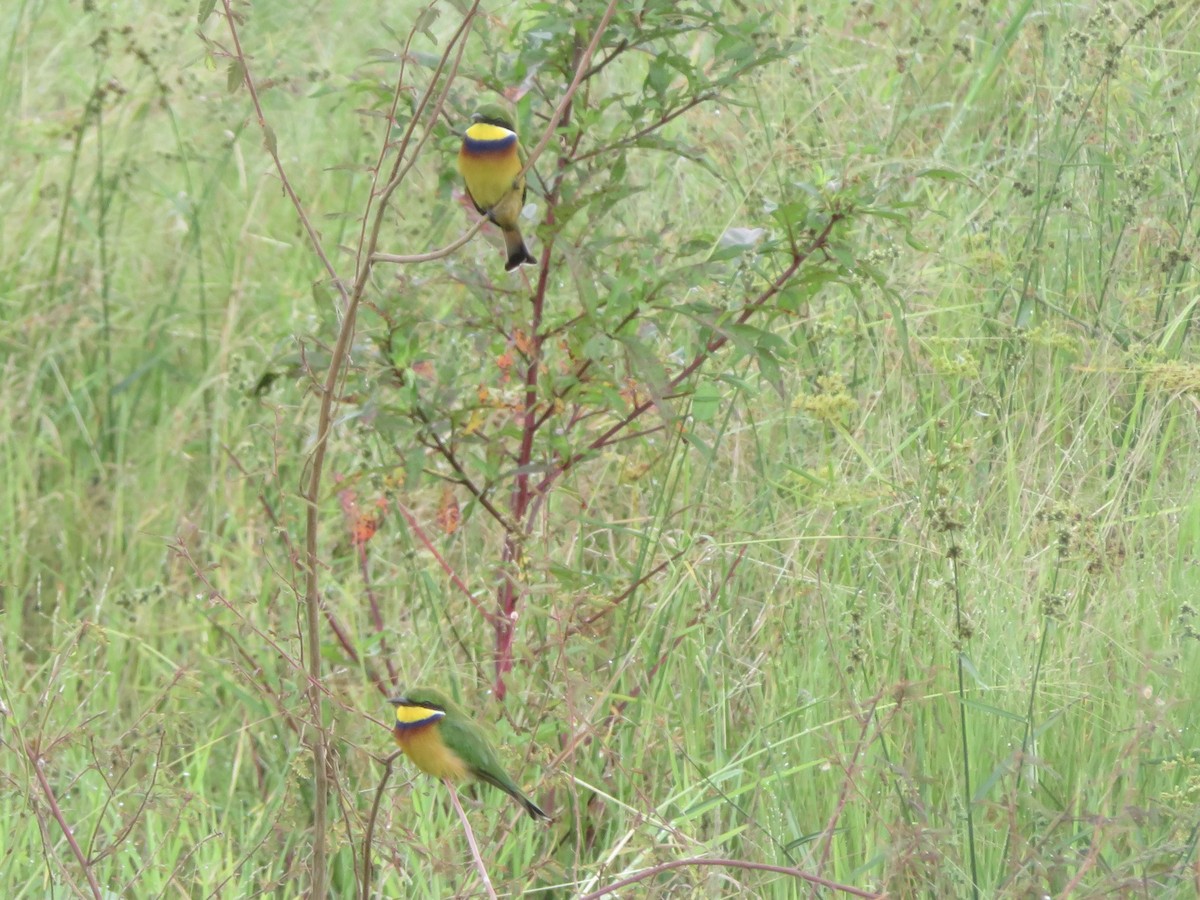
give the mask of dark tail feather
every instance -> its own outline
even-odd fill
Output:
[[[514,229],[502,231],[507,251],[506,271],[511,271],[524,264],[536,264],[536,260],[528,249],[519,230]]]
[[[523,794],[517,786],[509,781],[499,779],[491,774],[474,768],[471,772],[480,780],[493,785],[511,796],[520,803],[534,820],[552,821],[552,818],[531,800]]]
[[[531,800],[523,795],[517,798],[525,808],[531,818],[537,821],[541,820],[548,821],[552,821],[552,818]]]

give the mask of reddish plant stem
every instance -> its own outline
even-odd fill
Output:
[[[475,597],[468,586],[445,559],[420,525],[411,511],[397,500],[396,506],[416,536],[439,564],[450,579],[451,583],[463,593],[474,608],[487,622],[494,622],[495,614],[483,607]]]
[[[633,595],[635,591],[652,578],[666,569],[671,564],[683,556],[685,551],[679,550],[640,577],[621,592],[609,600],[606,606],[576,625],[571,626],[563,635],[563,639],[568,638],[588,627],[617,608],[626,600]]]
[[[90,865],[74,836],[73,830],[68,824],[44,771],[44,758],[32,747],[26,744],[25,751],[34,771],[39,785],[52,815],[62,831],[73,854],[80,865],[96,900],[100,900],[103,894]]]
[[[541,329],[552,239],[548,239],[544,247],[537,288],[532,298],[532,309],[530,326],[531,342],[525,374],[525,393],[522,436],[518,457],[518,474],[515,480],[510,506],[513,521],[526,523],[523,532],[506,531],[502,559],[505,574],[499,589],[499,614],[495,619],[496,643],[496,679],[494,689],[497,700],[503,700],[506,692],[504,677],[512,668],[512,647],[518,598],[517,581],[507,570],[514,563],[520,564],[524,539],[530,523],[525,521],[529,500],[529,466],[532,460],[534,438],[538,430],[537,403],[537,380],[542,354],[543,337]],[[547,225],[553,227],[553,204],[548,197]],[[569,122],[570,106],[561,118],[563,123]]]
[[[850,758],[842,767],[846,777],[842,782],[837,801],[823,832],[822,850],[818,867],[823,870],[828,863],[832,848],[833,839],[838,830],[837,825],[846,806],[859,771],[859,762],[866,749],[879,732],[869,735],[872,726],[877,724],[875,714],[881,695],[877,694],[871,699],[869,712],[859,720],[860,731]]]
[[[523,561],[524,538],[531,532],[534,517],[530,512],[529,464],[532,460],[534,438],[539,428],[537,404],[537,379],[541,363],[542,345],[546,337],[541,331],[544,302],[548,287],[553,240],[554,213],[563,171],[569,163],[568,155],[558,157],[558,179],[546,195],[548,237],[542,250],[537,285],[533,293],[530,330],[532,344],[525,373],[525,393],[523,433],[518,458],[518,469],[511,500],[511,520],[521,524],[521,531],[506,533],[501,564],[504,571],[498,590],[498,615],[493,618],[496,638],[494,695],[502,702],[506,694],[505,676],[512,670],[512,649],[518,601],[517,581],[508,570],[514,562],[519,569]],[[558,130],[570,123],[574,96],[584,79],[604,33],[616,10],[617,0],[610,0],[587,46],[577,43],[573,78],[538,145],[528,157],[525,168],[530,167]]]

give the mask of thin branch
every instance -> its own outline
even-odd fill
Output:
[[[392,193],[401,183],[419,157],[421,150],[433,134],[433,127],[428,127],[405,166],[406,154],[417,124],[421,119],[430,102],[431,90],[427,90],[422,96],[411,118],[409,125],[397,147],[396,160],[388,181],[379,194],[380,209],[385,207]],[[446,98],[452,85],[466,45],[465,36],[478,10],[480,0],[476,0],[464,15],[462,23],[452,36],[430,79],[430,86],[436,84],[449,58],[451,49],[457,45],[458,49],[448,75],[444,80],[444,87],[434,103],[430,121],[435,122],[442,113]],[[370,238],[368,259],[373,255],[378,236],[378,226],[382,224],[382,216],[377,214],[375,232]]]
[[[45,759],[29,745],[25,744],[25,752],[36,774],[36,778],[52,814],[62,831],[73,854],[79,863],[84,873],[95,900],[102,900],[103,894],[92,869],[74,836],[73,829],[68,825],[44,770]]]
[[[243,80],[254,107],[259,127],[264,136],[264,147],[272,159],[283,188],[291,201],[314,250],[343,300],[348,299],[345,288],[323,248],[320,237],[308,216],[301,200],[291,185],[278,154],[274,132],[268,125],[240,40],[236,19],[231,7],[231,0],[222,0],[227,25],[233,42],[235,57],[242,70]]]
[[[429,418],[421,408],[415,406],[414,414],[426,428],[429,436],[434,444],[434,448],[451,467],[458,477],[458,483],[462,484],[475,499],[501,526],[506,533],[516,532],[518,528],[492,503],[483,489],[478,487],[454,454],[452,449],[443,442],[433,429]]]
[[[662,128],[668,123],[699,105],[717,97],[717,91],[703,91],[678,108],[634,133],[615,142],[589,151],[572,158],[570,163],[574,165],[619,148],[630,146],[647,135]]]
[[[824,869],[828,863],[837,826],[847,804],[852,786],[854,785],[860,758],[872,741],[868,737],[872,725],[878,726],[875,712],[882,695],[878,694],[870,700],[870,707],[866,715],[859,722],[860,731],[850,758],[842,767],[845,774],[834,808],[823,830],[823,845],[818,867]]]
[[[369,900],[371,893],[373,836],[384,791],[392,773],[395,760],[402,754],[402,750],[395,750],[384,761],[385,767],[384,772],[377,787],[375,797],[366,823],[363,840],[363,852],[362,874],[360,884],[360,894],[361,900]]]
[[[578,747],[598,731],[609,729],[618,716],[622,714],[630,702],[638,698],[642,691],[642,685],[634,685],[624,699],[612,704],[609,712],[599,724],[584,724],[571,735],[563,748],[551,761],[547,768],[556,768]],[[646,671],[645,682],[649,684],[670,656],[700,620],[719,594],[731,581],[736,570],[741,563],[748,548],[743,546],[737,556],[723,575],[720,584],[714,587],[704,608],[697,612],[675,637],[669,646],[665,648],[651,667]]]
[[[463,593],[471,604],[489,624],[495,624],[495,614],[485,609],[474,596],[469,588],[433,544],[411,511],[397,500],[395,504],[410,527],[427,550],[431,553],[450,579],[451,583]]]
[[[400,255],[377,252],[372,254],[370,261],[397,264],[411,264],[427,262],[449,256],[470,241],[488,220],[481,216],[470,229],[450,244],[438,250],[412,255]]]
[[[535,510],[544,500],[551,485],[560,477],[593,453],[613,443],[628,426],[654,406],[654,398],[649,398],[639,403],[624,417],[599,435],[584,448],[551,468],[535,489]],[[806,260],[816,251],[825,247],[834,228],[845,216],[839,213],[831,216],[823,229],[813,239],[806,250],[793,249],[791,263],[765,290],[743,308],[734,320],[736,324],[744,324],[792,279]],[[675,389],[694,374],[717,351],[730,342],[728,332],[715,334],[697,351],[692,360],[669,380],[668,388]]]
[[[616,9],[617,0],[610,0],[593,35],[590,43],[580,58],[575,74],[562,99],[546,126],[541,139],[529,153],[525,165],[520,174],[524,174],[529,171],[553,138],[559,124],[568,109],[577,90],[588,75],[590,63],[598,48],[601,39]]]
[[[468,819],[461,805],[453,782],[448,779],[442,779],[450,794],[451,800],[462,822],[475,865],[481,877],[484,886],[490,900],[497,900],[497,896],[489,877]]]
[[[612,613],[640,587],[663,571],[670,565],[682,557],[686,551],[680,550],[675,553],[652,568],[627,586],[624,590],[609,598],[603,608],[591,615],[565,629],[559,640],[565,640],[581,632],[592,625],[603,617]]]

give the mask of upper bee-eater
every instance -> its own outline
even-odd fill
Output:
[[[501,229],[507,251],[506,272],[526,263],[537,263],[526,245],[519,229],[519,217],[524,205],[526,193],[526,179],[522,171],[527,157],[510,118],[499,105],[489,104],[479,108],[472,117],[472,124],[467,128],[458,157],[458,169],[464,180],[467,192],[479,213],[486,216]]]

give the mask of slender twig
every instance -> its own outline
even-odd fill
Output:
[[[828,862],[832,849],[833,840],[837,830],[837,825],[846,807],[852,787],[856,784],[856,775],[861,756],[872,742],[869,736],[872,725],[877,723],[875,711],[881,698],[878,694],[870,700],[870,707],[866,715],[859,720],[860,731],[849,760],[843,766],[845,777],[842,782],[837,801],[823,831],[823,844],[818,869],[824,869]]]
[[[497,900],[497,896],[489,877],[470,824],[458,798],[455,786],[449,779],[442,779],[448,790],[452,803],[459,816],[463,826],[476,868],[480,875],[487,894],[491,900]]]
[[[419,157],[422,149],[433,133],[433,127],[427,128],[410,157],[407,152],[417,125],[423,119],[423,115],[430,103],[433,85],[438,83],[453,48],[458,47],[448,74],[443,81],[442,91],[433,103],[430,119],[434,123],[441,114],[466,46],[465,36],[477,13],[480,0],[476,0],[463,15],[463,21],[448,42],[447,47],[430,77],[430,89],[423,93],[410,119],[409,124],[396,148],[395,162],[387,182],[378,194],[379,210],[376,214],[374,226],[365,246],[368,252],[364,255],[369,261],[374,254],[383,217],[381,213],[394,190],[399,186]],[[371,265],[361,266],[364,254],[359,253],[360,269],[369,270]],[[401,84],[397,82],[396,92],[400,92]],[[389,121],[394,121],[395,102],[392,115]],[[384,158],[381,151],[380,162]],[[360,247],[364,246],[360,238]]]
[[[102,824],[110,807],[116,802],[121,783],[134,767],[134,761],[130,759],[121,775],[112,782],[100,772],[108,787],[108,795],[100,810],[85,856],[92,865],[119,851],[133,829],[141,823],[142,817],[154,796],[159,773],[163,771],[162,761],[165,744],[165,733],[160,731],[157,736],[158,745],[154,753],[155,762],[149,769],[149,783],[138,784],[140,799],[133,812],[122,816],[123,824],[114,836],[106,838],[106,847],[94,853],[95,844],[100,838]],[[185,676],[185,670],[179,668],[169,686],[173,687]],[[100,757],[93,743],[92,750],[94,759]],[[136,724],[121,737],[136,732]],[[160,698],[151,708],[159,706],[164,698],[160,693]],[[144,713],[138,721],[144,718]],[[142,760],[138,758],[139,766]]]
[[[494,623],[495,614],[485,609],[475,597],[470,589],[445,559],[427,535],[411,511],[397,500],[396,506],[410,527],[427,550],[431,553],[455,586],[466,596],[468,600],[487,622]]]
[[[792,877],[814,885],[858,897],[882,899],[885,895],[829,880],[796,868],[735,859],[695,857],[668,861],[651,867],[643,871],[583,896],[580,900],[595,900],[647,879],[677,868],[710,866],[772,872]]]
[[[377,252],[373,254],[370,261],[397,264],[411,264],[427,262],[449,256],[470,241],[488,220],[482,216],[465,233],[450,244],[438,250],[412,255],[400,255]]]
[[[534,499],[529,514],[531,520],[541,504],[545,502],[549,489],[560,477],[597,451],[615,442],[631,423],[639,418],[654,406],[655,400],[651,397],[636,404],[629,413],[590,442],[585,448],[561,461],[547,472],[533,491]],[[771,284],[743,308],[733,321],[739,325],[744,324],[788,283],[812,254],[825,248],[836,225],[845,217],[843,213],[832,214],[826,225],[811,241],[806,249],[793,248],[791,263],[775,279]],[[722,331],[709,338],[688,363],[668,381],[668,389],[675,389],[693,375],[701,366],[730,341],[729,331]]]
[[[572,157],[570,164],[574,165],[619,148],[631,146],[649,134],[662,128],[671,121],[689,111],[697,106],[710,100],[717,96],[716,91],[702,91],[686,103],[636,132],[615,142]]]
[[[361,900],[369,900],[371,892],[373,835],[384,791],[392,773],[395,760],[402,754],[402,750],[396,750],[384,760],[385,769],[376,790],[375,797],[365,827],[363,839],[363,851],[362,874],[360,884],[360,894]]]
[[[71,850],[81,867],[96,900],[101,900],[103,894],[92,869],[75,838],[73,831],[67,822],[44,771],[45,759],[28,744],[25,744],[25,751],[34,771],[38,782],[53,817],[62,831]]]
[[[704,607],[689,620],[646,672],[642,684],[634,685],[622,700],[612,704],[609,712],[600,723],[585,724],[575,731],[565,742],[564,747],[553,759],[547,768],[555,768],[579,746],[591,738],[595,733],[607,730],[618,717],[622,715],[628,704],[640,696],[644,684],[649,685],[664,664],[700,620],[719,594],[730,583],[748,548],[743,546],[724,574],[720,583],[713,588]],[[581,718],[586,723],[592,723],[592,716]],[[603,701],[598,698],[597,704]]]
[[[436,450],[451,467],[458,477],[458,483],[462,484],[480,504],[497,522],[507,532],[514,532],[518,530],[516,525],[509,521],[502,511],[497,508],[488,497],[486,491],[475,484],[473,480],[455,455],[453,449],[444,442],[433,429],[430,419],[420,407],[414,407],[414,416],[426,427],[426,431]]]
[[[960,649],[957,654],[957,687],[959,703],[960,736],[963,770],[963,803],[966,821],[972,896],[977,900],[980,895],[979,876],[974,825],[974,816],[968,735],[964,650]],[[961,551],[957,546],[953,546],[949,554],[950,558],[955,599],[956,641],[962,641],[964,632],[962,588],[959,573],[958,561]]]
[[[614,611],[640,587],[653,577],[659,574],[685,554],[686,550],[679,550],[634,581],[618,594],[610,598],[602,609],[567,629],[562,637],[567,638],[594,624],[598,620]]]
[[[588,75],[591,60],[593,59],[602,37],[617,7],[617,0],[610,0],[596,28],[589,44],[580,57],[572,80],[545,128],[541,139],[528,154],[521,175],[529,171],[553,138],[557,129],[570,107],[576,92]]]
[[[264,135],[264,147],[272,160],[281,183],[297,214],[313,248],[335,287],[344,299],[348,299],[345,288],[323,247],[320,236],[312,224],[303,204],[287,176],[277,151],[276,138],[266,119],[255,83],[252,77],[246,56],[240,43],[240,37],[230,0],[222,0],[226,22],[234,47],[235,57],[242,69],[243,81],[255,110],[259,127]]]

